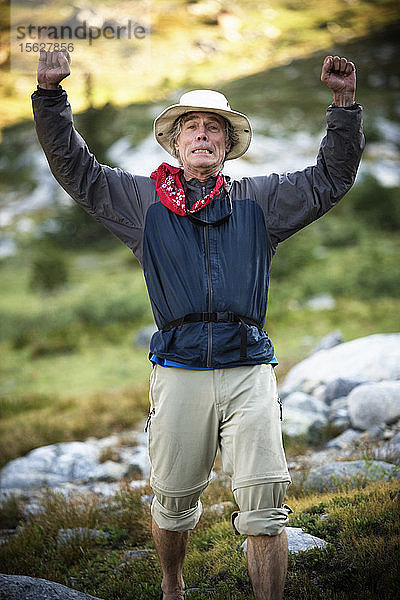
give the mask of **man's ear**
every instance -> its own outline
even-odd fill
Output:
[[[176,155],[175,157],[180,161],[179,145],[177,141],[175,141],[174,144],[175,155]]]
[[[232,145],[231,142],[227,142],[229,143],[226,143],[226,155],[228,154],[231,149]]]

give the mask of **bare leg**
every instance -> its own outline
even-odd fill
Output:
[[[249,536],[247,544],[247,558],[249,575],[252,583],[254,594],[256,600],[281,600],[283,596],[284,586],[287,572],[288,554],[288,548],[286,532],[284,529],[281,534],[276,536]]]
[[[182,573],[189,534],[188,532],[177,532],[160,529],[154,519],[152,521],[152,532],[163,573],[162,588],[164,596],[164,600],[184,600],[184,583]]]

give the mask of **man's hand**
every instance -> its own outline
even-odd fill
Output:
[[[338,106],[348,106],[354,103],[355,99],[356,81],[356,72],[355,65],[345,58],[341,58],[337,56],[327,56],[324,61],[321,74],[321,81],[325,83],[333,92],[334,96],[334,104]]]
[[[61,51],[49,51],[41,50],[38,65],[37,78],[39,86],[45,89],[57,89],[61,81],[70,74],[70,55],[66,49],[62,49]]]

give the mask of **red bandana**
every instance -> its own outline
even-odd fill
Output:
[[[169,165],[168,163],[163,163],[149,176],[156,181],[156,190],[161,202],[169,209],[175,213],[182,216],[186,215],[185,204],[185,192],[179,175],[183,173],[183,169]],[[216,195],[218,195],[223,186],[226,190],[224,179],[221,171],[218,175],[215,186],[209,195],[197,201],[187,212],[194,213],[200,210],[209,204]]]

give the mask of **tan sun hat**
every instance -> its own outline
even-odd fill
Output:
[[[226,155],[226,160],[237,158],[244,154],[249,147],[252,136],[252,131],[250,123],[247,117],[241,113],[232,110],[226,98],[222,93],[212,90],[195,90],[186,93],[181,96],[179,104],[172,105],[163,111],[154,121],[154,134],[157,141],[167,152],[174,156],[174,151],[168,135],[176,119],[183,114],[194,111],[203,112],[210,112],[220,115],[229,121],[233,127],[238,141]]]

